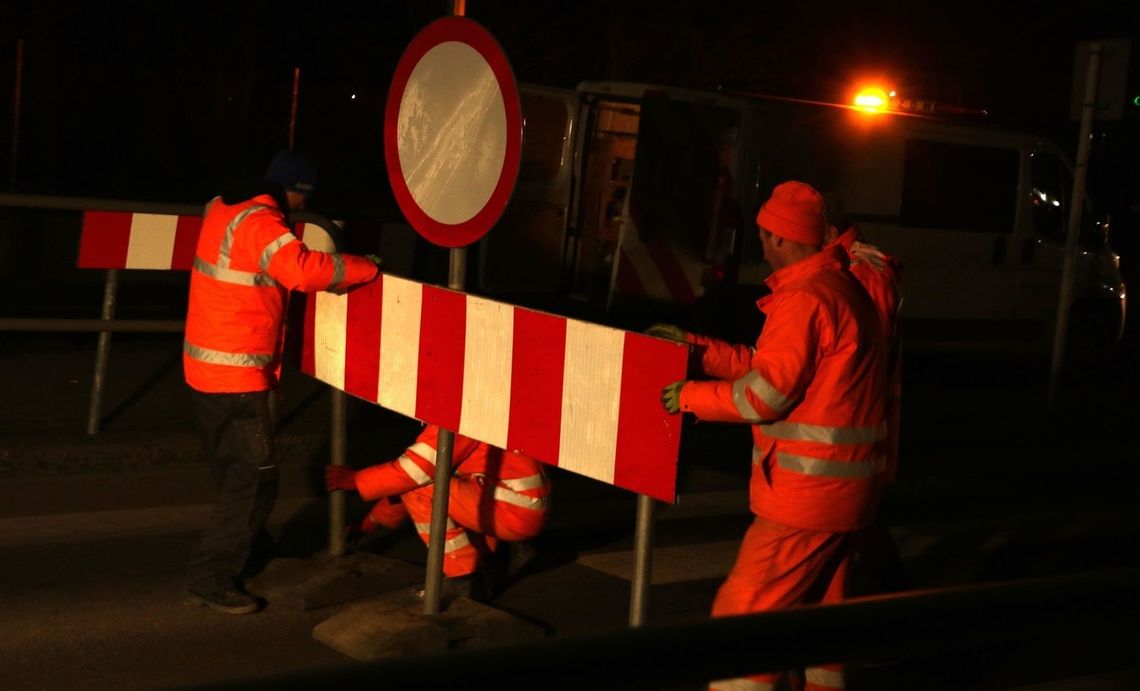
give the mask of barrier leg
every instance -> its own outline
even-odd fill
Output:
[[[346,418],[347,394],[337,389],[331,389],[331,424],[330,455],[332,465],[347,465],[346,452],[347,422]],[[330,496],[329,541],[331,556],[342,556],[345,552],[344,528],[346,517],[346,506],[345,491],[333,491]]]
[[[434,482],[430,538],[427,558],[424,601],[424,615],[438,614],[440,610],[442,571],[446,525],[448,514],[450,481],[454,442],[454,433],[448,430],[440,429],[438,441]]]
[[[86,432],[90,435],[96,435],[100,429],[104,388],[109,356],[111,337],[111,332],[102,330],[99,334]],[[107,271],[106,276],[101,318],[108,321],[114,317],[119,277],[119,270],[112,269]]]
[[[631,601],[629,622],[631,627],[639,627],[645,623],[646,611],[651,575],[654,508],[653,499],[646,495],[639,495],[638,499],[635,538],[635,559],[634,572],[631,584]]]

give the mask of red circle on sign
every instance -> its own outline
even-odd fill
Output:
[[[522,132],[522,119],[517,86],[507,57],[494,37],[478,23],[463,17],[445,17],[432,22],[413,39],[399,61],[389,91],[385,114],[384,133],[385,160],[391,186],[397,203],[412,227],[432,243],[448,247],[462,247],[480,239],[500,218],[509,200],[516,181],[520,164]],[[464,222],[452,224],[440,222],[427,214],[413,196],[404,177],[399,158],[397,131],[400,108],[404,92],[415,67],[428,52],[440,44],[460,41],[478,52],[491,69],[503,98],[506,127],[505,154],[498,181],[482,209]]]

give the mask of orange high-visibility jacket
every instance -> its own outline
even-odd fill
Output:
[[[691,381],[681,390],[681,409],[706,420],[753,423],[754,452],[750,497],[751,511],[763,518],[803,529],[837,532],[859,529],[870,523],[879,498],[886,462],[882,452],[885,435],[885,355],[878,319],[867,295],[847,270],[844,249],[833,245],[810,257],[776,271],[766,281],[773,292],[756,303],[767,319],[755,347],[736,346],[714,339],[692,335],[690,341],[705,347],[702,362],[705,372],[720,381]]]
[[[540,463],[517,452],[505,451],[457,434],[453,441],[452,462],[453,473],[456,478],[467,477],[478,481],[493,494],[495,511],[505,511],[521,522],[515,525],[532,525],[536,534],[544,520],[550,486]],[[372,500],[401,494],[434,482],[439,427],[428,424],[409,448],[397,459],[360,470],[355,477],[357,489],[363,499]]]
[[[286,297],[289,290],[312,292],[346,287],[374,279],[378,272],[376,265],[363,258],[308,250],[286,224],[284,216],[271,196],[266,194],[229,206],[217,197],[209,203],[198,241],[191,279],[183,354],[185,381],[196,390],[209,393],[236,393],[268,390],[275,387],[281,352]]]
[[[902,295],[901,290],[902,264],[895,258],[883,252],[876,246],[863,242],[855,226],[851,226],[838,237],[835,242],[846,249],[850,262],[849,270],[871,297],[883,327],[884,337],[888,345],[887,367],[889,392],[887,414],[889,440],[887,448],[888,480],[893,480],[897,471],[900,428],[901,382],[901,345],[899,322]]]

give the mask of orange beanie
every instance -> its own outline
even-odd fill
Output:
[[[824,200],[821,194],[808,184],[796,181],[787,181],[777,186],[770,197],[762,206],[757,216],[757,223],[761,228],[790,241],[807,245],[823,245],[826,225]]]

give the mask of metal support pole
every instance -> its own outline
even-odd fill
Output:
[[[639,627],[645,623],[648,595],[651,580],[654,507],[653,499],[646,495],[638,495],[635,537],[635,559],[634,570],[631,586],[631,600],[629,622],[631,627]]]
[[[340,390],[331,388],[331,423],[330,460],[332,465],[343,466],[347,464],[347,414],[347,394]],[[339,490],[330,494],[329,546],[331,556],[342,556],[345,552],[344,528],[346,519],[346,506],[345,491]]]
[[[111,331],[103,331],[99,334],[87,424],[87,434],[94,435],[100,431],[103,396],[110,349]],[[111,320],[114,316],[119,278],[119,269],[112,269],[107,271],[101,317],[104,320]]]
[[[1091,43],[1090,48],[1086,86],[1077,151],[1077,158],[1066,230],[1066,248],[1053,346],[1048,402],[1048,408],[1054,411],[1058,399],[1064,360],[1077,252],[1090,146],[1091,131],[1096,102],[1102,47],[1100,43]]]
[[[437,447],[430,536],[426,568],[424,603],[424,615],[431,615],[440,613],[443,556],[449,503],[449,495],[454,442],[454,431],[440,429]],[[466,248],[452,248],[449,257],[449,288],[463,291],[466,281]]]

